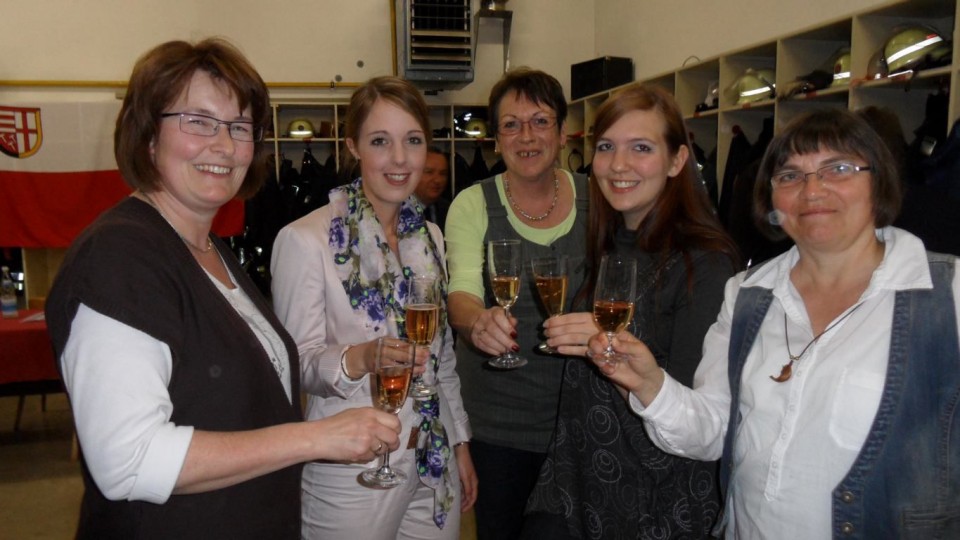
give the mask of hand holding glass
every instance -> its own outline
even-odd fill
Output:
[[[565,309],[568,284],[567,263],[566,256],[552,256],[532,259],[531,263],[536,287],[548,317],[562,315]],[[544,353],[553,354],[559,352],[543,342],[537,347]]]
[[[374,405],[384,411],[394,414],[398,413],[406,400],[411,378],[414,359],[414,345],[408,342],[379,338],[377,342],[375,360],[376,392],[374,396]],[[392,469],[389,464],[389,450],[384,448],[380,467],[365,470],[360,476],[361,483],[368,487],[379,488],[390,488],[403,484],[407,477],[404,473]]]
[[[487,249],[487,260],[489,275],[494,295],[498,303],[503,309],[509,319],[510,314],[509,310],[517,300],[519,293],[521,269],[521,245],[519,240],[496,240],[488,242]],[[500,369],[512,369],[527,365],[527,360],[512,351],[508,351],[502,355],[489,361],[490,366]]]
[[[429,347],[436,337],[439,315],[439,294],[436,277],[430,276],[415,276],[410,281],[409,293],[406,306],[406,319],[405,326],[408,339],[414,344],[414,349],[417,345]],[[436,394],[435,379],[435,372],[429,359],[423,374],[414,378],[410,391],[410,396],[415,399],[429,397]]]
[[[607,335],[608,345],[602,356],[607,364],[615,364],[618,360],[610,342],[616,334],[624,330],[632,319],[636,292],[637,268],[636,259],[615,254],[603,255],[600,265],[595,289],[593,315],[595,323]]]

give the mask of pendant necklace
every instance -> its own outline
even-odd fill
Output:
[[[213,244],[208,235],[206,239],[206,246],[202,248],[198,246],[183,236],[179,231],[166,216],[155,203],[150,195],[144,192],[141,192],[146,200],[160,215],[168,224],[182,241],[189,247],[202,254],[209,253],[213,248]]]
[[[505,172],[503,176],[504,184],[504,191],[511,205],[520,215],[528,220],[536,222],[544,220],[552,214],[558,202],[559,186],[559,180],[555,170],[554,172],[554,193],[551,205],[545,213],[539,216],[533,216],[522,210],[513,197],[509,185],[509,181]]]
[[[787,316],[785,312],[784,317],[784,330],[787,350],[790,361],[782,367],[779,376],[770,376],[770,378],[776,382],[781,383],[790,379],[792,375],[792,366],[802,358],[809,348],[821,338],[825,334],[834,328],[844,320],[855,312],[863,303],[856,306],[813,338],[797,355],[793,355],[790,350],[789,339],[789,334],[787,328]]]

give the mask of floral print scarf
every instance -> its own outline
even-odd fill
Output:
[[[437,275],[441,294],[438,327],[441,338],[433,341],[428,369],[438,370],[447,329],[446,306],[447,292],[444,265],[436,245],[426,226],[422,207],[413,195],[401,204],[397,228],[399,260],[389,247],[381,225],[362,189],[362,181],[358,178],[350,184],[331,190],[329,198],[334,215],[329,237],[338,276],[349,298],[354,314],[372,337],[392,334],[405,339],[405,307],[409,289],[409,280],[416,275]],[[414,409],[420,416],[419,433],[416,451],[417,469],[421,482],[435,490],[434,522],[442,529],[455,497],[449,471],[451,450],[445,429],[440,420],[438,395],[414,401]]]

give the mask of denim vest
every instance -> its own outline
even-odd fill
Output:
[[[951,256],[927,253],[934,289],[898,291],[895,298],[887,374],[879,406],[868,436],[847,475],[832,492],[832,538],[873,539],[960,539],[960,351],[952,287],[955,259]],[[739,413],[740,380],[747,357],[773,298],[772,291],[758,287],[741,288],[735,304],[729,350],[730,411],[721,464],[721,486],[729,503],[735,437],[741,417]]]

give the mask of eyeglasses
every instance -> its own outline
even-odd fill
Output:
[[[179,117],[179,128],[181,132],[194,135],[212,137],[218,134],[220,125],[226,125],[231,139],[242,142],[256,142],[261,140],[263,132],[262,128],[256,127],[252,121],[225,121],[209,116],[200,114],[171,112],[173,113],[161,113],[160,118]]]
[[[524,124],[528,124],[533,131],[544,131],[553,128],[557,123],[556,117],[544,115],[538,115],[526,121],[522,121],[516,118],[503,121],[498,126],[497,130],[500,135],[512,135],[520,133]]]
[[[786,170],[775,173],[770,180],[773,188],[780,190],[788,190],[795,189],[806,183],[807,177],[815,174],[822,183],[829,184],[839,183],[848,179],[858,172],[873,170],[868,166],[859,166],[844,161],[823,166],[813,172],[805,172],[793,170]]]

